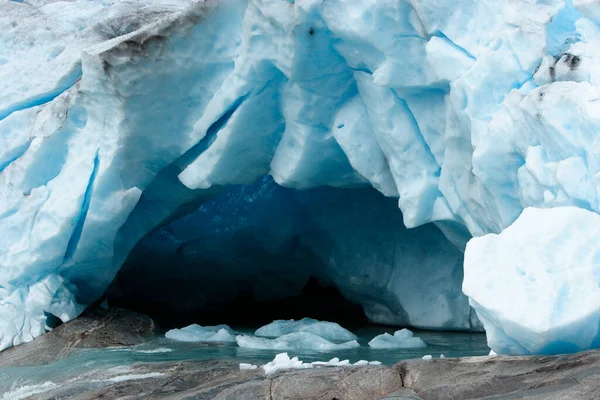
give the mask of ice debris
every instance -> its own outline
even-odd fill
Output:
[[[486,329],[488,345],[496,354],[556,354],[576,352],[600,347],[600,214],[571,206],[545,209],[527,208],[512,225],[499,234],[492,234],[470,240],[465,253],[465,275],[463,289],[470,299]]]
[[[414,337],[413,332],[407,329],[397,330],[392,336],[388,333],[384,333],[373,338],[368,344],[371,348],[380,349],[405,348],[420,348],[427,347],[426,343],[419,337]]]
[[[377,361],[373,361],[359,360],[353,364],[348,360],[341,360],[336,357],[326,362],[324,361],[317,361],[310,363],[303,362],[297,357],[290,358],[288,353],[279,353],[274,359],[274,360],[262,366],[265,374],[269,375],[280,370],[291,369],[306,369],[318,367],[343,367],[358,366],[377,365],[381,365],[381,362]]]
[[[178,341],[187,342],[235,342],[236,340],[234,335],[235,333],[228,325],[206,326],[201,326],[197,324],[192,324],[192,325],[179,329],[173,329],[168,331],[165,335],[166,338]]]
[[[355,348],[360,346],[356,340],[353,340],[340,343],[335,343],[321,337],[313,333],[305,332],[296,332],[283,335],[274,339],[271,339],[246,335],[239,335],[234,339],[241,348],[283,350],[300,349],[320,351],[347,349]]]
[[[310,318],[304,318],[300,320],[277,320],[256,330],[254,335],[261,337],[274,338],[291,333],[302,332],[306,332],[315,334],[327,340],[341,342],[346,341],[357,340],[357,336],[343,327],[336,323],[324,321],[320,321]]]

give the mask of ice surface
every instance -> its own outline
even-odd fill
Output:
[[[194,324],[180,329],[173,329],[168,331],[165,335],[166,338],[178,341],[187,342],[235,342],[236,340],[234,334],[236,333],[230,329],[228,325],[208,326],[202,326]]]
[[[256,365],[245,363],[240,363],[239,366],[240,370],[253,370],[258,368],[258,366]]]
[[[392,336],[388,333],[384,333],[371,340],[368,344],[371,348],[380,349],[405,348],[420,348],[427,347],[426,343],[418,337],[413,337],[413,332],[407,329],[397,330]]]
[[[526,208],[514,224],[498,235],[489,235],[473,239],[468,243],[465,258],[466,277],[464,283],[464,288],[486,329],[489,347],[497,354],[560,354],[600,347],[600,289],[598,282],[600,275],[600,245],[597,239],[600,232],[600,214],[574,207],[557,207],[548,209]]]
[[[274,339],[270,339],[245,335],[238,335],[235,339],[238,345],[243,348],[258,349],[286,350],[303,349],[307,350],[324,351],[348,349],[359,347],[359,343],[355,340],[347,341],[340,343],[335,343],[321,337],[313,333],[305,332],[296,332],[283,335]]]
[[[1,1],[0,7],[0,350],[44,334],[47,313],[68,321],[103,294],[136,243],[155,228],[169,224],[233,185],[255,183],[267,174],[284,187],[302,189],[326,186],[349,188],[373,187],[399,205],[404,225],[410,228],[435,222],[452,243],[462,246],[468,238],[499,232],[512,224],[525,207],[575,206],[600,213],[597,178],[600,171],[597,134],[600,124],[600,8],[593,0],[350,1],[223,0],[216,2],[162,0],[102,1]],[[448,329],[471,329],[477,325],[455,283],[461,279],[460,258],[443,249],[420,270],[422,248],[436,246],[420,234],[417,249],[409,249],[411,233],[394,220],[400,238],[389,240],[398,251],[367,259],[366,254],[378,255],[380,237],[368,240],[357,258],[348,257],[358,238],[344,236],[349,224],[340,224],[333,213],[314,218],[330,240],[309,246],[331,271],[344,295],[359,300],[373,321]],[[403,288],[432,285],[422,299]],[[469,268],[466,279],[490,280]],[[391,237],[387,227],[373,236]],[[329,257],[341,248],[345,256]],[[443,274],[431,274],[439,265]]]
[[[271,338],[276,338],[290,333],[301,332],[307,332],[315,334],[329,341],[337,341],[341,342],[346,341],[356,340],[358,337],[351,332],[336,323],[315,320],[311,318],[304,318],[301,320],[278,320],[271,323],[260,328],[255,331],[255,336]]]

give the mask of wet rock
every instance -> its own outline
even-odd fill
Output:
[[[39,399],[71,398],[80,399],[158,398],[175,400],[194,399],[244,400],[249,399],[377,399],[390,393],[401,390],[401,379],[392,366],[375,366],[340,368],[332,367],[282,372],[266,377],[262,369],[240,371],[237,363],[226,361],[191,361],[172,363],[141,363],[133,365],[127,370],[115,368],[95,372],[67,382],[62,382],[47,392],[37,395]]]
[[[512,399],[549,400],[598,399],[600,391],[600,350],[596,350],[569,355],[553,356],[501,357],[480,357],[449,359],[410,360],[399,363],[396,367],[403,378],[404,386],[412,389],[425,400],[462,399],[484,399],[504,400]]]
[[[266,376],[262,370],[240,370],[237,361],[200,361],[145,363],[96,370],[57,382],[36,395],[36,399],[54,399],[58,398],[89,399],[155,398],[177,400],[197,399],[244,400],[248,399],[281,400],[319,399],[324,400],[396,400],[483,399],[506,400],[510,399],[551,400],[597,399],[600,392],[600,350],[577,354],[548,357],[479,357],[456,359],[411,360],[402,362],[395,366],[331,367],[286,371]]]
[[[67,323],[60,325],[45,335],[31,342],[16,347],[10,348],[0,353],[0,367],[46,364],[65,357],[70,354],[76,349],[87,348],[99,348],[123,346],[131,346],[143,343],[157,333],[158,328],[152,319],[142,314],[118,308],[105,309],[98,307],[87,311],[78,318]]]

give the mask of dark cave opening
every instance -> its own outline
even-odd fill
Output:
[[[386,197],[372,188],[339,188],[325,187],[303,190],[280,187],[269,176],[254,184],[234,186],[203,203],[196,211],[154,230],[137,244],[105,294],[109,304],[146,313],[166,328],[179,328],[194,323],[205,325],[260,326],[278,319],[301,319],[305,317],[336,322],[349,327],[359,327],[369,323],[426,329],[463,330],[472,328],[470,306],[461,292],[462,270],[462,254],[433,224],[406,230],[396,199]]]
[[[151,317],[165,329],[180,328],[194,323],[202,325],[211,325],[226,324],[240,328],[244,327],[255,328],[279,319],[300,319],[307,317],[319,320],[336,322],[346,327],[361,327],[369,323],[362,306],[353,303],[346,299],[335,287],[322,285],[317,279],[311,277],[300,293],[286,298],[269,301],[258,301],[250,291],[241,290],[231,302],[226,303],[215,301],[207,303],[197,310],[182,310],[166,302],[159,302],[137,301],[135,296],[121,297],[108,297],[109,304],[123,308],[138,311]]]

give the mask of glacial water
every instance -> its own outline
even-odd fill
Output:
[[[79,350],[66,358],[47,365],[0,368],[0,399],[14,399],[25,398],[32,393],[40,393],[64,382],[86,376],[93,382],[93,377],[98,371],[122,368],[124,377],[128,366],[136,363],[182,361],[223,360],[262,365],[270,361],[282,351],[245,349],[233,344],[210,344],[176,342],[162,337],[157,338],[142,345],[127,348],[85,349]],[[384,364],[394,364],[402,360],[430,355],[436,358],[443,354],[447,357],[482,356],[489,354],[484,334],[470,333],[415,331],[415,336],[421,337],[427,344],[428,348],[404,349],[371,349],[367,344],[373,337],[384,332],[393,333],[394,328],[373,326],[352,330],[359,338],[360,348],[328,352],[292,350],[288,352],[290,356],[297,356],[302,360],[308,362],[329,360],[334,357],[355,362],[359,360],[380,361]]]

